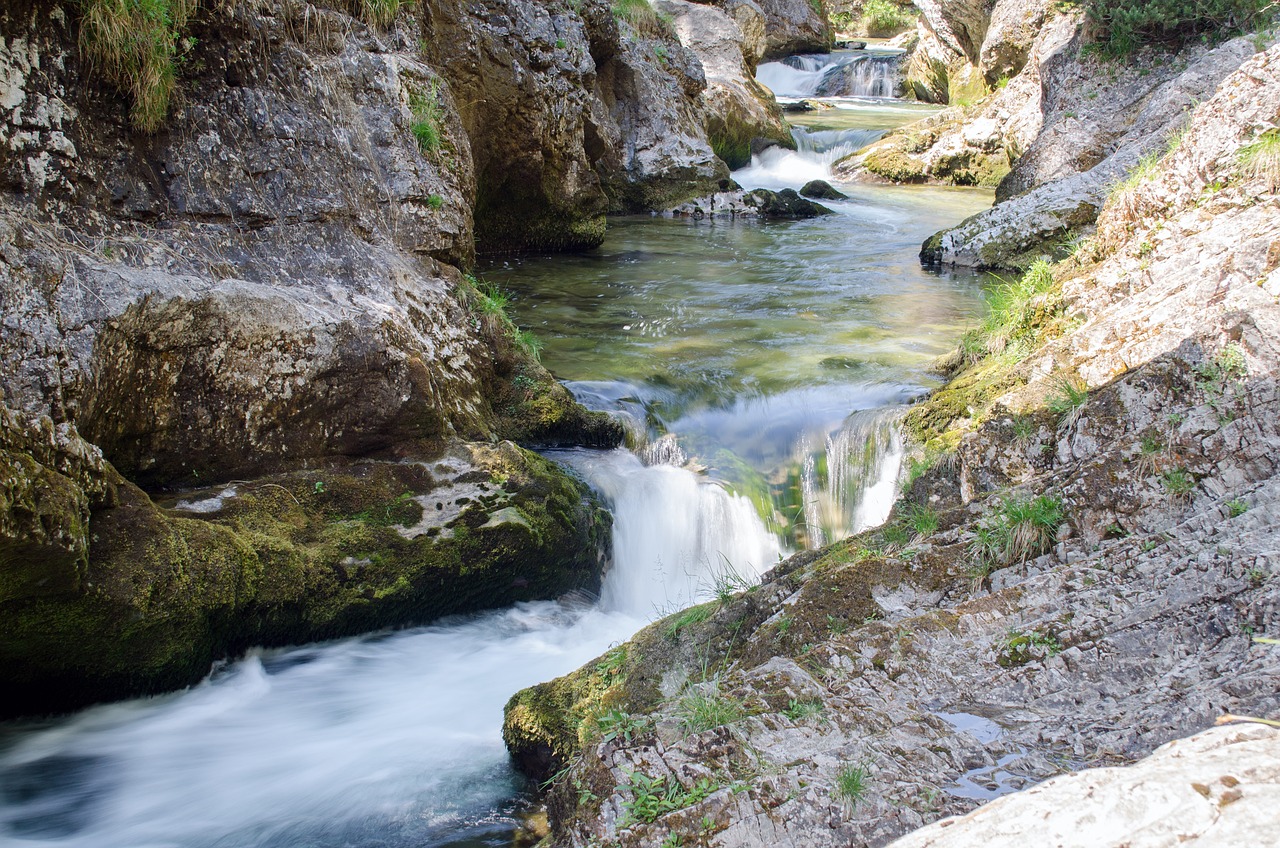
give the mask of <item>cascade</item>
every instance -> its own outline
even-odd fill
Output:
[[[833,53],[827,56],[793,56],[779,62],[764,63],[758,67],[756,78],[780,98],[838,97],[895,97],[900,84],[902,56],[900,52],[857,51]]]

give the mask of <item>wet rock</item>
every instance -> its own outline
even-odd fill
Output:
[[[809,218],[832,213],[830,209],[803,198],[793,189],[784,189],[776,193],[765,189],[755,189],[747,194],[747,202],[756,206],[761,217],[774,218]]]
[[[827,182],[823,180],[813,180],[803,186],[799,192],[802,196],[822,200],[838,200],[847,199],[847,196],[833,187]]]
[[[0,600],[7,623],[0,645],[7,696],[1,712],[6,716],[63,710],[98,701],[177,688],[200,680],[213,662],[257,645],[295,644],[432,620],[442,616],[598,587],[604,553],[608,548],[609,518],[584,486],[544,459],[508,443],[457,446],[429,461],[334,463],[183,495],[168,509],[158,508],[142,491],[107,471],[112,497],[94,508],[87,557],[10,564],[11,541],[4,544],[6,593]],[[38,563],[43,579],[14,579]]]

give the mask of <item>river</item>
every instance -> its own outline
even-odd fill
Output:
[[[976,320],[982,301],[976,280],[927,274],[915,255],[923,238],[990,204],[989,192],[843,185],[850,199],[828,203],[837,214],[807,221],[763,223],[644,218],[612,220],[603,247],[588,254],[530,259],[490,267],[484,276],[515,293],[514,317],[545,340],[544,363],[588,404],[626,417],[640,452],[561,451],[552,454],[596,486],[615,513],[615,558],[600,599],[535,603],[419,628],[251,655],[225,665],[188,691],[91,708],[69,717],[0,726],[0,843],[17,848],[389,848],[508,844],[524,783],[510,768],[500,739],[501,707],[516,689],[569,672],[656,617],[692,603],[724,576],[753,581],[793,547],[822,543],[882,520],[893,498],[901,453],[893,429],[894,411],[937,384],[926,366]],[[734,175],[743,185],[781,188],[828,175],[831,161],[897,123],[920,116],[920,108],[887,99],[844,94],[830,101],[838,107],[800,117],[798,152],[769,150]],[[791,69],[801,73],[825,75],[823,59]]]

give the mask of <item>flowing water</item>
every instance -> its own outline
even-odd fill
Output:
[[[554,452],[599,490],[615,512],[615,557],[600,600],[535,603],[409,630],[252,655],[226,665],[190,691],[89,709],[63,719],[0,725],[0,845],[30,848],[395,848],[508,844],[523,783],[510,769],[500,738],[501,706],[519,688],[560,675],[590,660],[656,616],[706,597],[720,578],[755,579],[792,546],[821,543],[883,520],[895,490],[902,450],[893,427],[897,409],[936,383],[926,367],[977,315],[977,283],[925,274],[914,257],[921,239],[990,203],[988,194],[952,190],[846,186],[850,199],[829,204],[838,214],[809,221],[763,224],[630,219],[613,222],[603,248],[588,254],[523,261],[491,269],[487,276],[517,293],[516,318],[546,340],[543,360],[588,404],[627,417],[641,450]],[[911,106],[846,97],[796,130],[805,143],[798,152],[767,151],[734,176],[745,185],[797,187],[813,174],[827,178],[834,152],[911,118]]]

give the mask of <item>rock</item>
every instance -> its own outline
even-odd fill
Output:
[[[575,9],[556,10],[513,0],[486,0],[481,13],[455,0],[438,0],[428,6],[423,43],[428,60],[443,70],[458,102],[476,165],[477,247],[483,253],[595,247],[603,237],[605,212],[649,211],[705,191],[726,172],[706,138],[698,99],[707,83],[697,58],[655,17],[631,21],[614,16],[608,2],[589,0]]]
[[[776,193],[765,189],[755,189],[746,194],[746,203],[757,206],[760,217],[773,218],[809,218],[827,214],[833,214],[831,210],[803,198],[794,189],[784,189]]]
[[[64,709],[100,699],[187,685],[206,673],[211,662],[256,644],[298,642],[415,621],[513,598],[547,597],[596,581],[605,526],[582,484],[557,467],[500,440],[514,435],[536,445],[620,443],[621,428],[602,414],[587,412],[515,343],[510,322],[473,309],[474,284],[456,268],[474,259],[471,207],[477,195],[470,145],[448,83],[425,64],[407,18],[376,31],[340,12],[271,0],[209,7],[194,20],[182,87],[167,129],[143,137],[132,130],[126,101],[84,66],[69,15],[0,10],[0,67],[6,68],[0,171],[0,610],[9,624],[0,642],[7,711]],[[419,497],[484,481],[491,504],[454,504],[455,526],[409,540],[383,518],[408,515],[401,494]],[[239,492],[222,511],[194,514],[157,507],[148,492],[214,485]],[[694,77],[670,77],[693,118]],[[707,147],[707,172],[724,171]]]
[[[857,50],[865,50],[868,44],[864,41],[856,40],[843,40],[835,42],[834,46],[836,49]]]
[[[719,0],[715,5],[727,14],[737,23],[742,34],[742,51],[750,76],[754,77],[756,67],[763,58],[767,50],[766,20],[763,10],[754,0]]]
[[[825,53],[831,49],[832,35],[830,25],[825,16],[806,0],[756,0],[764,14],[766,35],[766,48],[763,59],[768,61],[799,53]]]
[[[802,196],[822,200],[838,200],[847,199],[848,196],[837,190],[824,180],[813,180],[803,186],[799,192]]]
[[[818,111],[834,108],[832,105],[819,100],[806,99],[785,104],[782,108],[784,112],[791,112],[798,113]]]
[[[731,169],[742,167],[750,162],[753,142],[759,139],[794,148],[794,141],[773,95],[756,81],[745,57],[743,33],[732,18],[715,8],[677,0],[655,0],[655,9],[671,17],[675,31],[683,44],[693,52],[701,63],[707,79],[707,88],[701,95],[701,103],[707,135],[715,152]]]
[[[988,11],[989,7],[980,0],[915,0],[915,4],[921,13],[921,20],[943,45],[958,55],[966,58],[972,64],[977,64],[989,22]]]
[[[7,622],[0,646],[4,682],[10,694],[0,711],[5,717],[69,709],[98,701],[188,686],[207,674],[212,662],[257,645],[295,644],[432,620],[442,616],[598,587],[602,560],[608,548],[609,518],[584,486],[538,456],[507,443],[457,446],[430,463],[362,461],[332,464],[183,495],[161,510],[140,490],[109,473],[113,501],[94,510],[87,561],[42,562],[42,580],[15,582],[8,544],[3,547],[6,593],[0,600]]]
[[[1004,0],[993,5],[977,60],[987,85],[995,86],[1002,80],[1006,81],[1019,73],[1025,65],[1035,41],[1048,16],[1054,14],[1054,5],[1046,0]]]
[[[956,848],[981,844],[996,848],[1014,848],[1025,843],[1029,833],[1063,848],[1153,848],[1175,842],[1188,845],[1265,844],[1274,838],[1274,811],[1268,800],[1280,790],[1280,731],[1260,725],[1239,725],[1209,730],[1165,744],[1149,756],[1129,766],[1091,769],[1055,778],[1028,790],[1001,798],[960,819],[945,819],[891,843],[889,848]]]

